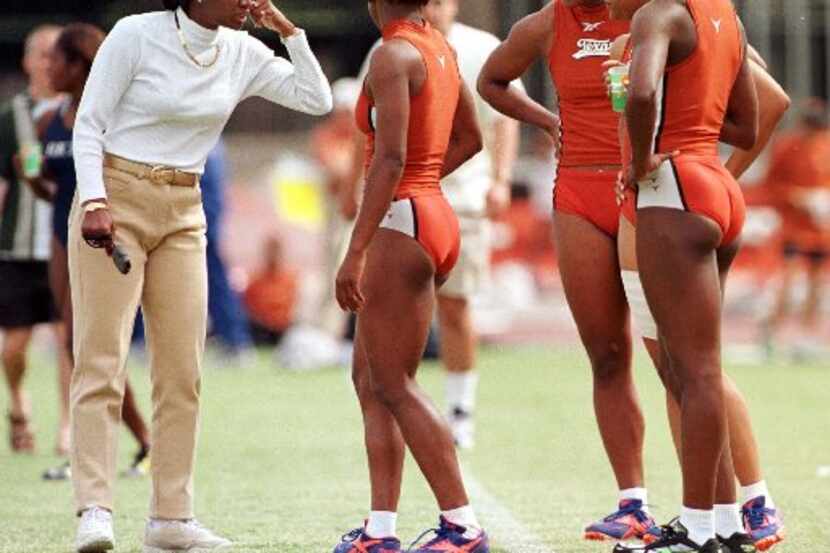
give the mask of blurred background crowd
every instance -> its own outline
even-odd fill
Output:
[[[282,0],[278,5],[305,29],[334,87],[335,110],[320,121],[254,99],[244,103],[233,116],[223,140],[212,153],[202,185],[208,223],[211,341],[208,360],[219,366],[244,364],[256,344],[275,346],[275,365],[299,370],[350,363],[350,322],[333,299],[334,274],[358,205],[362,167],[352,111],[359,88],[358,71],[377,34],[366,13],[365,2]],[[753,43],[768,62],[772,73],[793,98],[793,108],[767,151],[742,182],[750,207],[743,251],[728,290],[726,334],[727,355],[765,359],[828,359],[830,301],[824,292],[830,275],[830,129],[827,101],[830,85],[830,2],[823,0],[736,0]],[[578,339],[562,293],[551,232],[551,189],[556,167],[553,145],[545,134],[523,129],[521,152],[514,169],[510,207],[492,221],[493,248],[489,283],[473,304],[474,322],[485,341],[500,343],[529,341],[570,344]],[[0,104],[27,88],[40,100],[54,98],[46,75],[48,41],[54,39],[54,26],[85,20],[108,30],[122,15],[158,9],[157,0],[29,1],[8,0],[0,8]],[[502,36],[519,17],[539,8],[544,0],[471,0],[461,3],[460,20]],[[551,99],[555,95],[541,66],[524,83],[534,97]],[[5,336],[3,367],[19,366],[21,347]],[[0,182],[0,224],[9,225],[10,189]],[[33,196],[29,205],[17,209],[35,211],[44,207]],[[37,334],[47,344],[52,335],[44,330]],[[282,46],[270,39],[268,43],[280,53]],[[30,33],[39,26],[42,31],[35,40]],[[140,344],[140,324],[135,339]]]

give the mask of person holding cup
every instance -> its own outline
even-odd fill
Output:
[[[79,523],[76,546],[81,553],[103,551],[114,548],[112,519],[116,442],[125,377],[125,361],[137,308],[140,303],[146,320],[152,380],[153,417],[151,435],[152,498],[143,551],[226,549],[232,544],[196,522],[193,512],[193,475],[199,418],[200,376],[206,329],[207,290],[205,220],[198,181],[205,161],[237,103],[255,95],[304,113],[321,115],[332,109],[331,89],[302,31],[268,0],[163,0],[165,10],[126,17],[115,25],[95,57],[76,117],[73,146],[78,188],[70,219],[69,260],[74,320],[75,367],[71,388],[72,420],[72,472]],[[256,25],[278,33],[292,60],[282,59],[260,41],[239,30],[250,16]],[[129,255],[133,270],[122,276],[100,248],[111,254],[117,243]]]
[[[504,43],[490,56],[479,78],[479,93],[500,112],[543,129],[558,143],[558,166],[554,190],[554,228],[561,275],[567,299],[592,366],[595,416],[620,492],[616,511],[585,528],[584,537],[590,540],[615,540],[650,539],[650,531],[657,528],[648,510],[642,456],[645,423],[632,376],[632,342],[629,321],[629,308],[620,276],[617,252],[617,236],[620,210],[615,198],[615,185],[621,165],[617,115],[612,109],[602,76],[613,40],[629,31],[629,21],[613,19],[604,0],[556,0],[517,23]],[[558,96],[558,116],[508,84],[526,72],[537,58],[547,62]]]
[[[8,443],[14,453],[33,453],[36,445],[34,430],[30,421],[31,407],[23,382],[27,369],[27,351],[36,325],[55,321],[56,316],[49,285],[50,228],[51,208],[47,201],[38,197],[37,192],[25,183],[24,174],[35,175],[40,173],[41,159],[34,122],[60,102],[60,98],[52,88],[48,73],[50,51],[61,31],[60,26],[44,25],[32,30],[26,37],[22,66],[28,80],[28,88],[0,106],[0,333],[3,339],[0,360],[9,392]],[[68,408],[62,411],[55,452],[64,456],[68,448]],[[58,363],[61,375],[69,373],[68,355],[58,347]],[[53,325],[59,342],[61,333],[60,325]]]

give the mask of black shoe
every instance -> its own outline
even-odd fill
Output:
[[[748,534],[737,532],[728,538],[718,537],[724,553],[756,553],[757,550],[754,542]]]
[[[661,528],[661,538],[654,542],[644,547],[628,547],[620,543],[614,548],[613,553],[624,553],[643,552],[666,553],[684,552],[697,553],[731,553],[721,548],[720,542],[716,539],[711,539],[701,546],[688,538],[688,530],[680,523],[679,518],[675,520]]]

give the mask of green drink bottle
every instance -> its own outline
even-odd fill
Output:
[[[627,100],[628,72],[628,66],[623,65],[613,67],[608,70],[610,95],[611,97],[613,112],[622,113],[625,111]]]

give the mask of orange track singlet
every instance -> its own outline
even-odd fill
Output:
[[[396,192],[396,199],[403,199],[427,195],[440,194],[440,179],[460,93],[461,81],[455,55],[443,35],[427,23],[423,24],[407,20],[398,20],[387,25],[383,31],[384,42],[397,39],[407,41],[420,52],[425,64],[427,76],[420,92],[411,99],[406,162],[403,175]],[[364,86],[355,111],[358,127],[368,136],[367,147],[367,169],[374,153],[375,127],[375,108]]]
[[[667,67],[658,94],[659,109],[653,149],[659,153],[680,151],[678,156],[662,164],[655,172],[653,185],[641,184],[635,196],[628,195],[622,212],[631,221],[634,217],[634,208],[667,207],[704,215],[717,223],[722,232],[721,246],[730,244],[740,236],[745,219],[745,204],[739,185],[718,158],[717,148],[730,97],[745,56],[742,37],[736,13],[730,0],[685,0],[696,29],[697,44],[691,55],[680,63]],[[630,144],[624,139],[623,148],[626,162],[630,161]]]
[[[608,8],[604,3],[594,7],[566,6],[563,0],[556,0],[554,19],[554,40],[548,58],[548,64],[552,79],[557,91],[561,124],[560,128],[561,138],[560,167],[599,165],[616,165],[620,163],[620,147],[617,134],[619,116],[612,110],[603,76],[602,63],[608,60],[611,46],[617,37],[629,31],[630,21],[611,20]]]
[[[732,90],[744,58],[743,40],[734,6],[729,0],[686,0],[687,7],[694,21],[698,37],[696,49],[688,58],[676,65],[667,67],[662,85],[662,99],[655,141],[655,152],[667,152],[678,150],[684,155],[717,155],[717,146]]]

